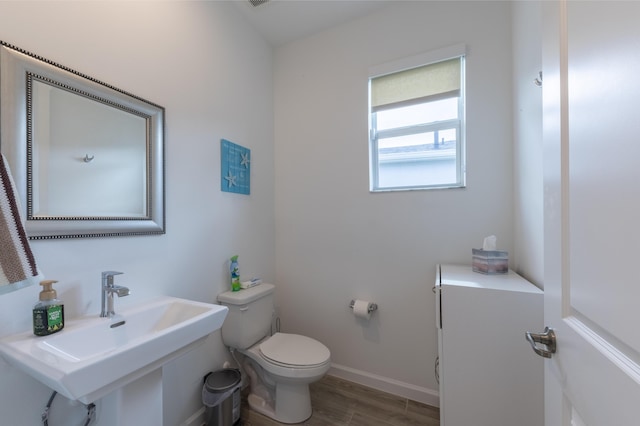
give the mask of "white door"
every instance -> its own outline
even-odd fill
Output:
[[[545,362],[545,422],[547,426],[567,425],[614,426],[640,425],[640,2],[588,1],[543,1],[543,94],[545,222],[545,323],[557,333],[557,352]]]

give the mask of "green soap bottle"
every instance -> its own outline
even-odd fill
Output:
[[[64,325],[64,306],[61,300],[57,299],[57,293],[51,286],[58,281],[52,280],[45,280],[39,283],[43,288],[39,295],[39,302],[33,307],[33,331],[35,335],[40,336],[50,335],[63,329]]]

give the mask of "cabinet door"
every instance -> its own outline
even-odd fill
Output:
[[[473,425],[480,426],[512,425],[527,426],[543,426],[543,362],[530,348],[524,337],[525,331],[542,327],[543,295],[539,293],[527,293],[441,284],[440,290],[441,301],[440,360],[441,424],[447,426]]]

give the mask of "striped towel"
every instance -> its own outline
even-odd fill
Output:
[[[16,195],[16,188],[11,176],[8,164],[3,155],[0,164],[0,294],[37,283],[42,279],[39,272],[24,229],[20,214],[20,208]]]

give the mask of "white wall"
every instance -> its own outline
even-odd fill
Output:
[[[227,257],[239,253],[241,270],[261,274],[267,281],[275,279],[274,230],[274,183],[272,49],[248,27],[232,5],[215,2],[4,2],[0,2],[0,39],[84,73],[166,107],[166,171],[167,235],[157,236],[31,242],[37,261],[47,278],[59,280],[58,295],[64,300],[67,318],[85,314],[98,315],[100,308],[100,272],[111,269],[125,272],[117,281],[131,288],[133,294],[115,302],[118,309],[161,294],[212,302],[217,294],[227,288]],[[200,407],[201,378],[209,370],[220,368],[227,357],[218,332],[212,335],[204,347],[175,361],[165,369],[165,425],[177,426]],[[51,392],[44,386],[0,361],[0,423],[10,425],[40,424],[40,415]],[[248,196],[220,192],[220,138],[225,138],[252,149],[252,195]],[[39,288],[31,287],[0,297],[0,335],[30,329],[32,305],[37,301]],[[72,415],[82,417],[85,413],[82,407],[71,407],[56,398],[51,424],[79,424],[79,420],[58,420],[64,408]]]
[[[513,252],[513,189],[511,4],[507,2],[428,2],[400,2],[379,13],[276,49],[275,68],[275,107],[277,296],[283,331],[304,333],[325,343],[331,349],[334,373],[437,405],[434,363],[437,352],[434,298],[432,292],[436,263],[470,263],[471,247],[479,247],[484,236],[496,234],[499,247]],[[459,43],[467,43],[467,189],[371,194],[368,190],[367,73],[371,66]],[[379,309],[368,324],[355,319],[347,305],[353,297],[377,301]]]
[[[530,281],[543,289],[543,219],[542,134],[542,88],[536,86],[533,82],[542,68],[541,49],[541,4],[537,1],[515,1],[513,5],[513,45],[514,67],[513,71],[514,109],[514,181],[515,185],[514,202],[515,233],[514,237],[515,257],[511,266]]]

